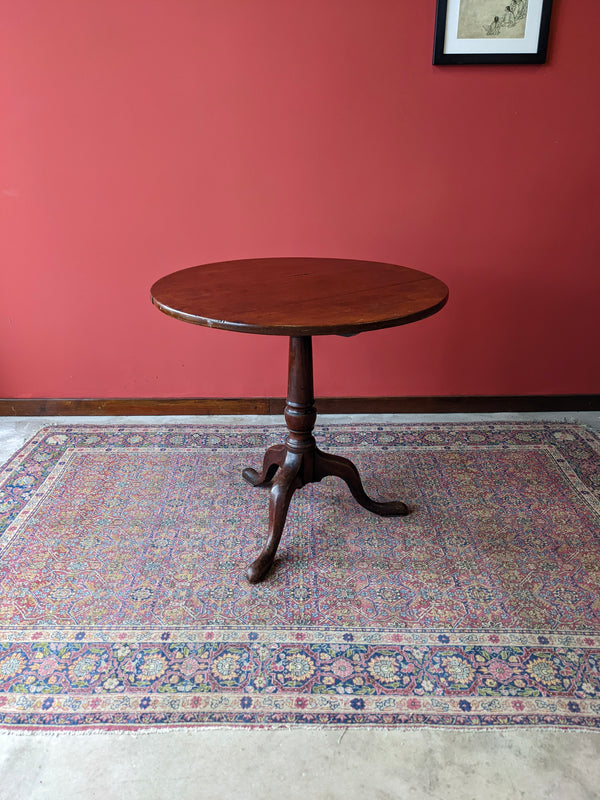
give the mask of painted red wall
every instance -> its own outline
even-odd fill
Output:
[[[167,318],[150,305],[148,286],[165,272],[207,261],[260,256],[309,255],[389,261],[430,271],[449,283],[452,299],[440,315],[413,325],[349,339],[326,337],[315,342],[316,391],[323,395],[406,395],[600,393],[599,64],[600,2],[555,0],[548,65],[522,67],[432,67],[431,62],[435,1],[427,0],[20,0],[1,7],[0,392],[3,397],[268,396],[285,394],[286,340],[195,328]]]

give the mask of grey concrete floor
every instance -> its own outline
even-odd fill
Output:
[[[259,798],[263,800],[311,798],[322,800],[345,798],[455,800],[535,798],[541,800],[594,800],[600,797],[600,733],[538,729],[514,729],[471,731],[452,730],[312,729],[241,730],[223,728],[143,733],[42,734],[24,735],[0,732],[0,800],[130,800],[195,799]],[[280,417],[132,417],[0,418],[0,464],[45,424],[153,424],[176,423],[213,424],[233,423],[282,424]],[[548,419],[578,421],[600,431],[600,413],[437,415],[321,417],[321,422],[402,422]]]

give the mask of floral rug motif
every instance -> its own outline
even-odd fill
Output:
[[[0,470],[0,726],[15,730],[203,726],[342,725],[403,726],[418,725],[473,726],[541,725],[600,729],[600,439],[595,432],[573,423],[317,425],[319,447],[352,458],[360,469],[366,489],[380,499],[403,499],[413,510],[407,518],[379,518],[356,505],[344,483],[331,477],[294,494],[276,564],[265,583],[250,586],[244,577],[245,567],[260,551],[266,532],[268,504],[266,490],[250,488],[240,476],[243,466],[259,466],[266,447],[283,439],[284,426],[57,426],[43,429]]]

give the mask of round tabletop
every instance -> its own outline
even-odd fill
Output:
[[[426,273],[405,267],[368,261],[319,258],[266,258],[220,262],[184,269],[161,278],[151,288],[152,301],[164,313],[190,323],[248,333],[294,336],[305,336],[335,334],[347,335],[406,324],[434,314],[444,306],[448,297],[448,289],[443,282]]]

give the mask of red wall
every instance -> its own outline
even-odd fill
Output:
[[[390,261],[430,271],[449,283],[452,299],[440,315],[413,325],[349,339],[326,337],[315,341],[316,391],[323,395],[406,395],[600,393],[599,58],[600,2],[555,0],[548,65],[521,67],[432,67],[435,0],[20,0],[0,8],[1,165],[0,210],[0,395],[5,397],[266,396],[285,394],[286,340],[204,329],[168,319],[151,306],[147,289],[161,274],[205,261],[275,255],[310,255]]]

